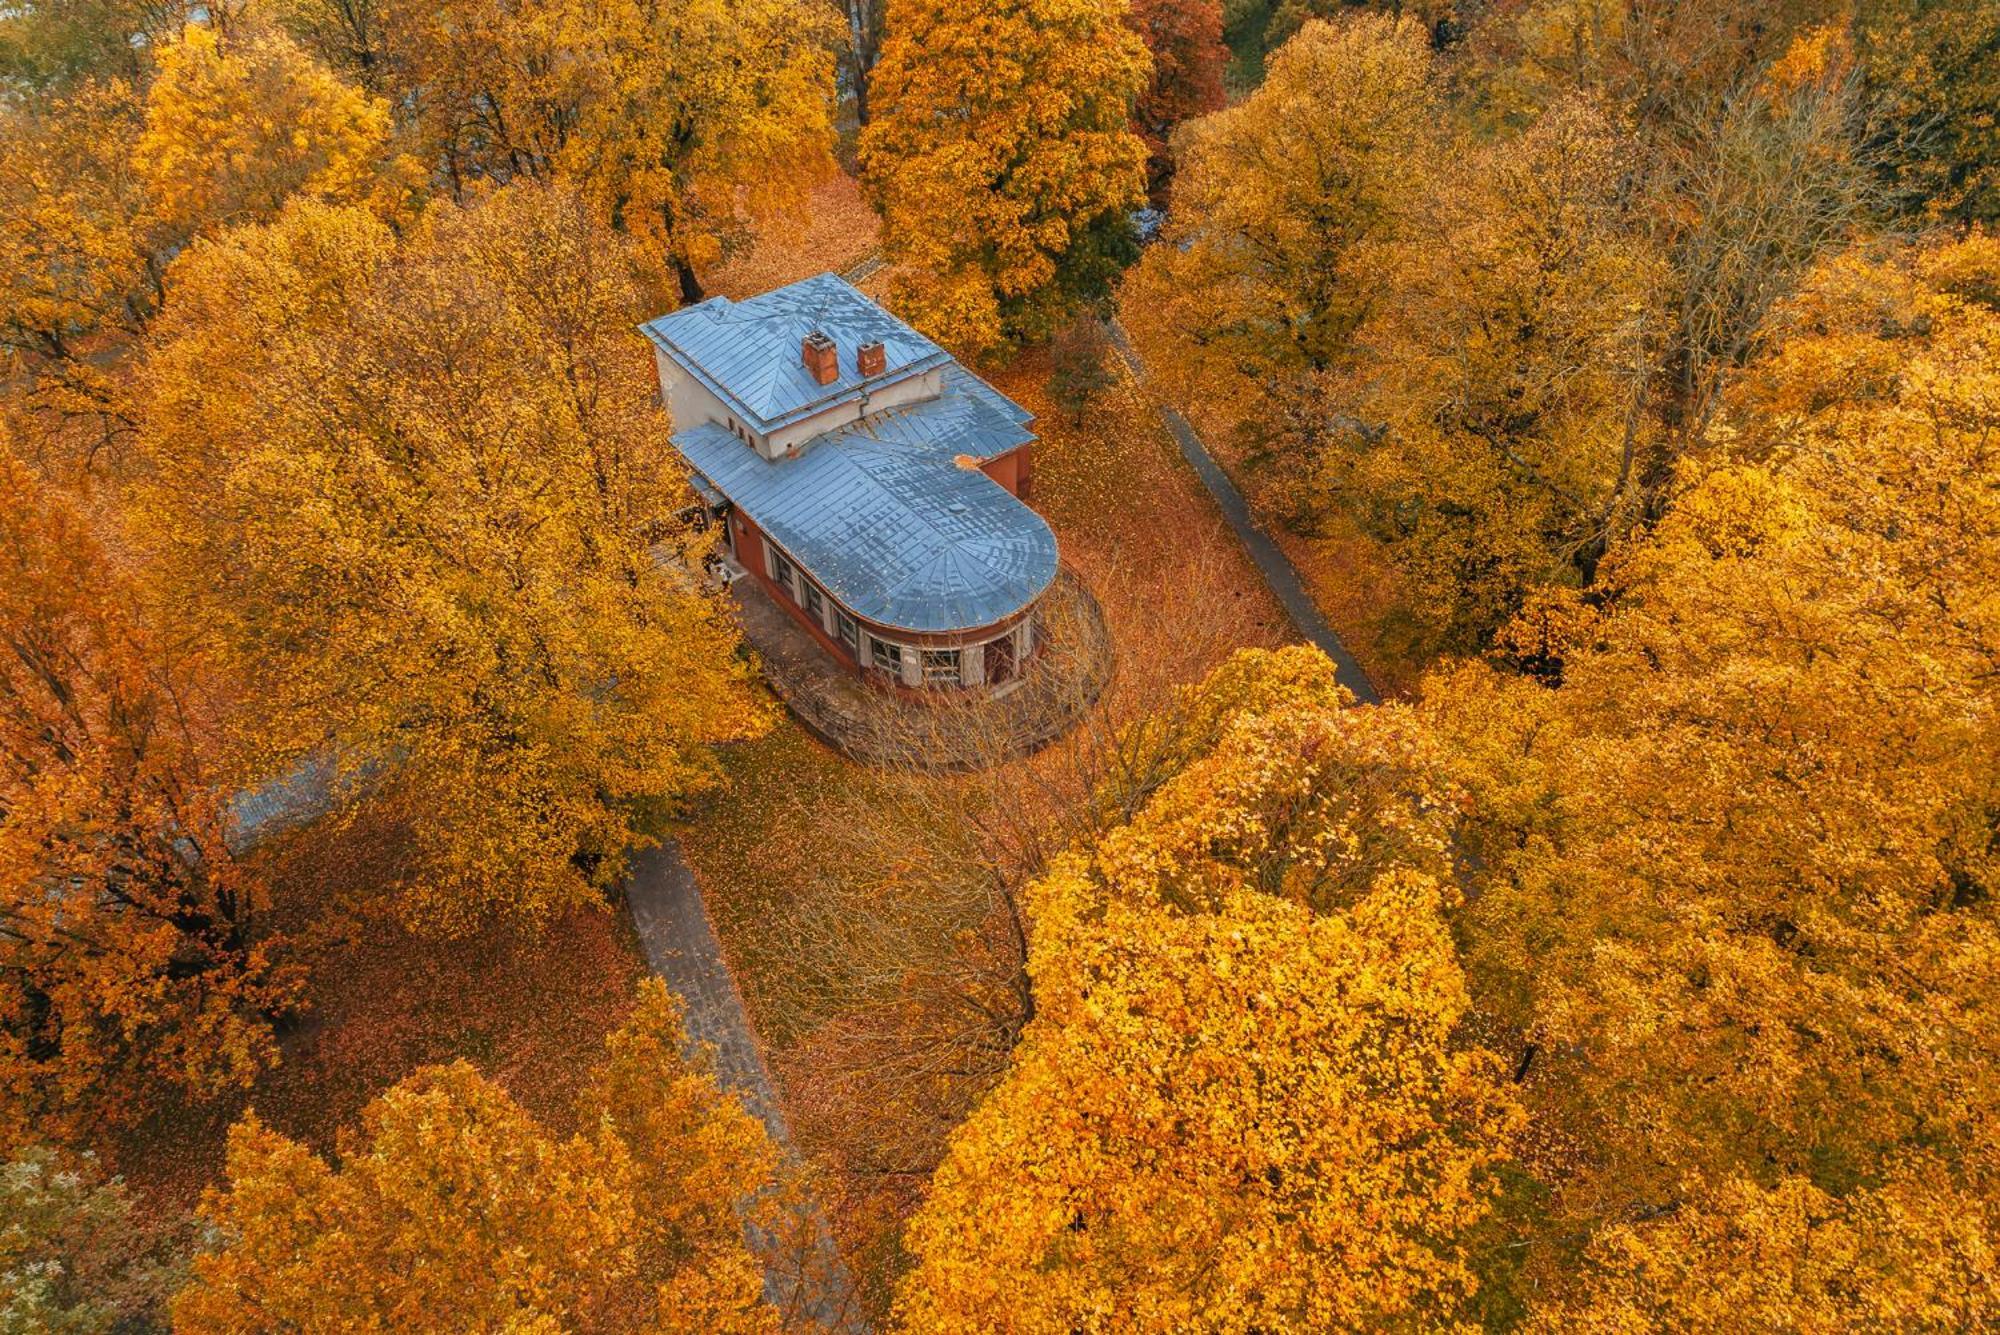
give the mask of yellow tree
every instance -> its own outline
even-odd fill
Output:
[[[601,221],[632,236],[653,286],[692,302],[703,295],[697,272],[742,238],[750,224],[798,210],[816,179],[832,171],[832,57],[839,24],[829,8],[786,0],[459,0],[443,5],[388,0],[382,18],[388,87],[410,118],[417,143],[462,193],[476,181],[566,178],[591,203]]]
[[[890,0],[883,51],[871,79],[872,117],[861,140],[862,175],[883,216],[888,254],[903,268],[902,301],[917,323],[948,342],[972,348],[1049,336],[1083,303],[1100,299],[1136,251],[1128,215],[1143,202],[1147,148],[1131,129],[1134,101],[1148,85],[1151,65],[1142,40],[1125,24],[1126,5],[1109,0],[982,0],[970,5],[939,0]]]
[[[240,21],[226,35],[207,25],[190,26],[176,39],[162,44],[155,54],[156,72],[147,92],[144,131],[133,148],[133,159],[155,215],[180,238],[201,230],[268,219],[295,193],[332,202],[360,202],[387,188],[382,179],[391,126],[388,105],[345,82],[278,32]]]
[[[195,1258],[193,1281],[174,1302],[175,1329],[193,1335],[242,1335],[275,1329],[389,1331],[770,1332],[781,1329],[780,1314],[761,1298],[761,1271],[745,1245],[745,1228],[785,1228],[777,1152],[758,1122],[703,1069],[686,1061],[677,1003],[657,980],[646,982],[633,1018],[609,1039],[606,1069],[579,1107],[580,1131],[561,1139],[536,1123],[507,1093],[463,1063],[420,1071],[370,1104],[332,1163],[249,1117],[231,1132],[226,1188],[210,1191],[203,1208],[220,1244]]]
[[[1421,23],[1363,15],[1340,24],[1311,21],[1272,58],[1264,84],[1236,106],[1191,123],[1184,132],[1166,240],[1148,256],[1149,293],[1168,304],[1173,323],[1194,346],[1262,378],[1327,368],[1345,356],[1350,337],[1366,313],[1381,266],[1362,267],[1402,234],[1410,215],[1427,207],[1438,111],[1432,63]]]
[[[1997,244],[1981,236],[1940,249],[1832,262],[1783,314],[1796,331],[1738,389],[1717,459],[1683,469],[1682,489],[1648,539],[1617,557],[1607,577],[1608,610],[1560,599],[1518,637],[1557,689],[1468,667],[1433,680],[1425,691],[1475,803],[1469,839],[1487,861],[1474,911],[1475,976],[1533,1044],[1528,1086],[1543,1112],[1584,1148],[1563,1169],[1555,1209],[1571,1218],[1629,1220],[1670,1212],[1704,1184],[1741,1178],[1768,1189],[1789,1175],[1841,1200],[1922,1152],[1962,1198],[1992,1204],[1996,1061],[2000,1063],[2000,922],[1995,909],[2000,798],[1993,667],[2000,657],[2000,495],[1994,487]]]
[[[1916,3],[1912,0],[1866,0],[1856,12],[1857,42],[1866,80],[1896,147],[1888,162],[1908,206],[1933,216],[1992,224],[2000,220],[2000,120],[1990,110],[2000,102],[2000,15],[1989,5],[1958,0],[1947,3]]]
[[[620,875],[624,851],[665,808],[714,780],[708,744],[756,732],[763,724],[723,601],[692,576],[709,541],[677,518],[688,502],[642,348],[631,331],[638,300],[619,246],[571,195],[517,186],[470,210],[441,208],[400,247],[369,213],[297,203],[276,222],[199,245],[178,263],[141,383],[142,441],[152,469],[141,507],[141,535],[158,555],[177,610],[209,640],[240,692],[244,779],[281,773],[307,755],[326,754],[408,815],[416,850],[400,899],[409,920],[444,932],[471,929],[493,911],[537,918],[597,899]]]
[[[113,343],[129,338],[157,300],[158,271],[148,244],[144,192],[128,163],[140,127],[139,102],[124,83],[84,86],[54,98],[12,101],[0,114],[0,296],[0,361],[6,379],[23,384],[27,403],[57,421],[96,415],[107,428],[86,444],[93,449],[120,427],[102,356]]]
[[[30,1127],[58,1135],[84,1116],[115,1121],[146,1106],[162,1089],[199,1095],[245,1085],[275,1057],[270,1020],[297,999],[299,979],[276,955],[282,944],[257,930],[264,888],[231,857],[215,795],[162,657],[132,617],[130,593],[66,499],[42,486],[0,442],[0,1125],[17,1137]]]
[[[1644,403],[1664,338],[1654,306],[1665,281],[1661,259],[1630,219],[1624,128],[1591,103],[1574,98],[1551,107],[1523,132],[1467,152],[1466,170],[1439,181],[1424,217],[1408,222],[1402,244],[1380,250],[1354,272],[1372,295],[1348,365],[1289,399],[1264,428],[1276,472],[1296,486],[1291,499],[1308,525],[1342,508],[1385,547],[1411,591],[1409,611],[1427,649],[1481,647],[1537,585],[1589,583],[1611,539],[1627,530],[1638,515],[1640,475],[1659,432]]]
[[[1889,1182],[1836,1199],[1800,1177],[1787,1177],[1768,1189],[1736,1178],[1654,1222],[1616,1226],[1594,1239],[1583,1262],[1582,1293],[1535,1313],[1529,1329],[1550,1332],[1702,1332],[1723,1329],[1838,1331],[1859,1329],[1964,1330],[1987,1328],[1999,1319],[2000,1219],[1992,1199],[1969,1199],[1948,1177],[1918,1166],[1899,1167]]]
[[[1129,823],[1062,860],[1029,890],[1036,1009],[1008,1074],[958,1133],[905,1242],[917,1260],[900,1293],[898,1315],[906,1330],[1327,1329],[1402,1320],[1447,1321],[1476,1286],[1463,1236],[1491,1207],[1492,1174],[1517,1118],[1497,1083],[1494,1058],[1462,1041],[1467,998],[1437,878],[1411,866],[1442,864],[1445,792],[1415,781],[1392,803],[1353,802],[1346,782],[1371,754],[1409,758],[1403,741],[1372,736],[1376,725],[1297,696],[1227,714],[1214,748],[1164,783]]]

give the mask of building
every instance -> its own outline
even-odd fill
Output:
[[[841,278],[826,273],[738,303],[717,297],[648,322],[640,328],[654,344],[663,397],[676,427],[672,439],[721,530],[732,570],[756,580],[842,664],[873,679],[906,688],[997,687],[1018,679],[1036,647],[1036,609],[1057,575],[1057,545],[1048,524],[1024,503],[1032,482],[1033,417]]]

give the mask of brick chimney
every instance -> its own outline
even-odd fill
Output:
[[[839,377],[836,345],[831,338],[822,331],[815,330],[805,336],[802,343],[802,359],[805,367],[820,385],[832,384]]]
[[[856,351],[856,365],[858,374],[864,378],[880,375],[885,371],[886,361],[884,344],[879,341],[871,341],[860,344]]]

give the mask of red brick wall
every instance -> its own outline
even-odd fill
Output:
[[[1025,500],[1029,494],[1032,474],[1030,445],[1025,444],[1005,454],[989,460],[982,465],[982,471],[1017,497]]]

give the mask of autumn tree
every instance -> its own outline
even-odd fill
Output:
[[[1129,9],[1128,20],[1143,38],[1153,61],[1151,79],[1134,104],[1134,126],[1148,148],[1148,195],[1157,203],[1164,203],[1173,165],[1170,142],[1176,129],[1185,121],[1220,109],[1224,103],[1222,71],[1228,55],[1222,43],[1222,12],[1218,0],[1194,0],[1185,4],[1170,0],[1139,0]]]
[[[49,426],[86,419],[96,426],[82,446],[95,451],[125,428],[102,356],[135,333],[158,300],[160,268],[149,240],[149,212],[144,190],[130,168],[130,155],[141,129],[140,104],[125,83],[91,84],[49,97],[11,101],[0,113],[0,336],[0,365],[21,401]]]
[[[158,219],[181,237],[200,229],[268,219],[295,193],[334,203],[362,202],[385,187],[381,179],[391,126],[388,105],[339,79],[280,33],[244,21],[226,35],[207,25],[194,25],[155,52],[157,71],[146,94],[145,129],[133,148],[133,162]]]
[[[1246,685],[1211,745],[1150,794],[1129,822],[1058,862],[1028,893],[1036,1008],[1008,1074],[957,1135],[906,1240],[916,1259],[897,1306],[905,1329],[1102,1329],[1111,1314],[1142,1328],[1326,1329],[1406,1318],[1446,1320],[1475,1285],[1462,1235],[1490,1206],[1493,1166],[1515,1121],[1488,1054],[1463,1045],[1458,1029],[1469,1004],[1443,913],[1449,896],[1427,870],[1445,864],[1444,791],[1426,783],[1435,765],[1410,763],[1407,715],[1329,709],[1331,665],[1303,648],[1270,667],[1247,654],[1211,683],[1217,705]],[[1402,778],[1365,797],[1350,782],[1373,758]],[[1290,679],[1321,683],[1322,690],[1266,690]]]
[[[1410,634],[1422,652],[1477,649],[1538,586],[1589,584],[1611,540],[1629,530],[1643,507],[1641,477],[1662,429],[1646,407],[1667,321],[1653,309],[1668,272],[1658,250],[1631,225],[1620,125],[1586,101],[1550,107],[1525,132],[1467,152],[1459,186],[1433,193],[1429,215],[1408,224],[1404,243],[1383,252],[1353,353],[1331,373],[1293,383],[1255,433],[1284,514],[1308,532],[1341,512],[1379,541],[1408,586]]]
[[[600,222],[633,238],[643,270],[657,292],[696,302],[703,294],[698,274],[744,237],[747,223],[795,211],[815,179],[831,173],[834,16],[825,8],[778,0],[457,0],[444,6],[387,0],[382,17],[386,86],[406,112],[414,140],[462,196],[476,181],[565,180],[591,205]]]
[[[1536,676],[1458,668],[1425,686],[1447,752],[1474,798],[1466,842],[1482,860],[1473,912],[1473,977],[1523,1039],[1521,1068],[1538,1113],[1579,1147],[1556,1174],[1558,1217],[1665,1234],[1661,1247],[1720,1246],[1692,1203],[1710,1192],[1778,1191],[1805,1212],[1900,1230],[1893,1198],[1856,1195],[1907,1170],[1938,1181],[1939,1235],[1978,1233],[1990,1217],[2000,931],[1993,894],[2000,787],[1991,685],[2000,647],[2000,514],[1994,489],[1992,361],[2000,248],[1984,236],[1917,252],[1858,253],[1827,264],[1778,316],[1791,331],[1733,390],[1716,456],[1685,466],[1679,491],[1647,538],[1617,555],[1596,602],[1553,596],[1503,639]],[[1861,1247],[1902,1244],[1862,1232]]]
[[[144,447],[151,466],[140,523],[178,614],[216,650],[218,667],[255,704],[239,714],[242,780],[279,775],[309,756],[326,757],[409,818],[417,851],[399,895],[407,920],[446,932],[468,930],[496,911],[536,919],[598,898],[657,815],[716,777],[708,745],[763,726],[722,599],[692,577],[710,540],[677,517],[688,504],[642,348],[631,331],[639,302],[619,245],[571,195],[532,186],[508,189],[473,210],[439,209],[401,245],[368,212],[297,202],[275,222],[198,245],[175,266],[169,305],[141,378]]]
[[[1313,22],[1273,57],[1263,86],[1237,105],[1189,125],[1184,137],[1164,243],[1151,250],[1146,293],[1163,305],[1196,352],[1267,378],[1323,370],[1343,357],[1374,293],[1375,254],[1395,240],[1428,188],[1437,98],[1431,59],[1418,23],[1370,16],[1337,25]]]
[[[578,1132],[562,1138],[538,1124],[502,1089],[463,1063],[420,1071],[369,1104],[331,1162],[249,1117],[231,1130],[226,1187],[210,1191],[203,1208],[220,1244],[194,1258],[192,1283],[174,1302],[175,1329],[193,1335],[241,1335],[273,1329],[490,1331],[499,1330],[778,1332],[785,1324],[761,1294],[762,1273],[745,1244],[745,1226],[771,1231],[790,1227],[776,1150],[757,1121],[697,1062],[685,1060],[678,1005],[658,980],[647,980],[632,1019],[608,1040],[606,1065],[578,1107]]]
[[[1994,1239],[2000,1228],[1991,1200],[1970,1199],[1933,1172],[1903,1168],[1887,1183],[1835,1198],[1802,1178],[1788,1177],[1768,1189],[1738,1178],[1654,1221],[1614,1226],[1594,1240],[1584,1260],[1583,1294],[1536,1313],[1530,1328],[1541,1331],[1621,1332],[1638,1329],[1689,1333],[1729,1327],[1802,1330],[1983,1328],[2000,1316],[1993,1293]]]
[[[133,618],[131,594],[78,514],[0,445],[0,1123],[18,1137],[28,1126],[61,1133],[85,1117],[115,1120],[146,1105],[162,1088],[196,1096],[245,1085],[276,1057],[270,1020],[297,999],[299,980],[259,923],[264,887],[231,856],[212,772],[205,767],[171,660]]]
[[[1084,302],[1101,298],[1136,251],[1128,215],[1143,201],[1145,146],[1130,130],[1135,100],[1146,87],[1150,64],[1142,41],[1124,22],[1125,5],[1107,0],[983,0],[972,6],[935,0],[891,0],[882,55],[874,76],[875,113],[860,142],[863,178],[883,216],[887,251],[903,271],[902,301],[915,320],[936,336],[972,349],[1047,337]]]
[[[1881,163],[1902,203],[1923,215],[1990,224],[2000,221],[2000,127],[1990,109],[2000,102],[2000,11],[1981,3],[1917,3],[1912,0],[1871,0],[1856,10],[1856,43],[1883,148]]]
[[[188,1221],[144,1208],[118,1178],[106,1179],[93,1156],[68,1156],[40,1146],[17,1148],[0,1167],[0,1277],[0,1309],[10,1329],[76,1335],[107,1335],[165,1329],[168,1299],[185,1279]]]

